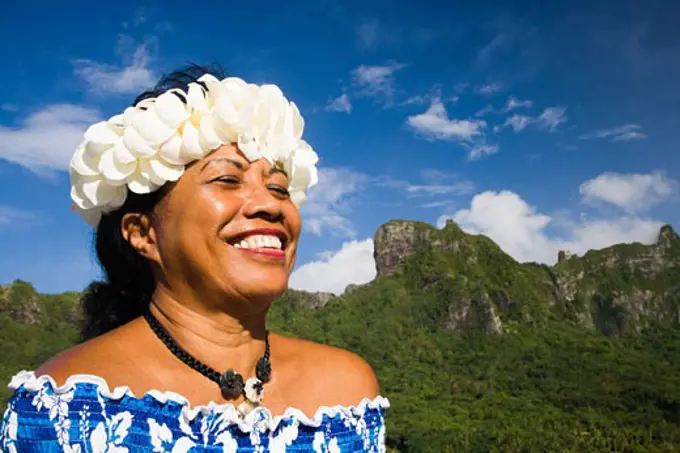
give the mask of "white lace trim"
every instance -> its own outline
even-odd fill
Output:
[[[149,390],[146,394],[164,405],[169,400],[181,405],[181,418],[188,423],[194,420],[199,414],[206,415],[212,412],[217,413],[224,417],[229,425],[236,424],[243,433],[252,432],[255,428],[274,431],[282,421],[294,418],[301,424],[311,427],[319,427],[323,421],[324,415],[332,418],[339,414],[345,419],[356,418],[362,418],[367,408],[375,409],[380,408],[386,409],[390,407],[390,402],[386,397],[379,395],[372,400],[366,397],[356,406],[320,406],[316,411],[313,417],[309,417],[304,411],[294,407],[288,407],[284,413],[275,417],[271,413],[265,406],[257,407],[244,418],[239,414],[234,405],[229,403],[218,404],[211,401],[206,405],[200,405],[192,407],[190,403],[183,395],[169,391]],[[7,387],[14,391],[23,385],[26,390],[36,393],[48,383],[56,394],[68,393],[75,385],[80,383],[96,385],[99,395],[116,401],[126,396],[138,400],[143,399],[137,397],[128,386],[119,386],[111,390],[104,378],[95,375],[85,374],[76,374],[69,376],[64,385],[58,386],[52,377],[48,375],[42,375],[37,378],[33,371],[21,370],[13,377]]]

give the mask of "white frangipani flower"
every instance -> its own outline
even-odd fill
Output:
[[[251,377],[246,380],[244,387],[245,396],[249,401],[257,403],[261,401],[264,395],[264,389],[262,381],[255,377]]]
[[[239,78],[231,77],[221,80],[207,74],[188,85],[186,92],[180,89],[171,89],[155,98],[147,98],[117,115],[89,127],[85,133],[84,140],[75,151],[70,163],[71,197],[74,202],[73,209],[95,227],[103,214],[120,207],[126,201],[128,190],[141,194],[153,192],[169,181],[176,181],[181,177],[188,163],[202,158],[226,143],[234,143],[250,162],[263,158],[282,168],[288,176],[291,201],[298,207],[305,201],[307,189],[317,183],[317,154],[302,138],[304,121],[296,105],[288,101],[277,86],[250,84]]]

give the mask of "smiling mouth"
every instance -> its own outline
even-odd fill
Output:
[[[280,258],[285,257],[286,237],[277,231],[275,234],[270,233],[266,234],[262,233],[258,234],[249,234],[245,236],[228,241],[229,245],[245,253],[258,255],[267,257]]]

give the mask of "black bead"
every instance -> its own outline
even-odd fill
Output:
[[[223,395],[227,398],[235,398],[240,395],[243,391],[244,387],[244,382],[243,377],[232,369],[229,369],[222,374],[220,378],[220,385]]]
[[[271,381],[271,363],[267,360],[265,358],[261,358],[258,362],[256,366],[256,375],[258,379],[264,383]]]

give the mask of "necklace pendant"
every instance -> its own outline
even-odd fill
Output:
[[[244,392],[246,399],[254,403],[259,403],[262,399],[264,395],[264,383],[256,377],[252,377],[247,379],[245,383]]]
[[[233,369],[229,369],[223,373],[220,377],[219,382],[222,393],[225,398],[233,399],[239,396],[243,392],[244,388],[244,384],[243,377]]]

